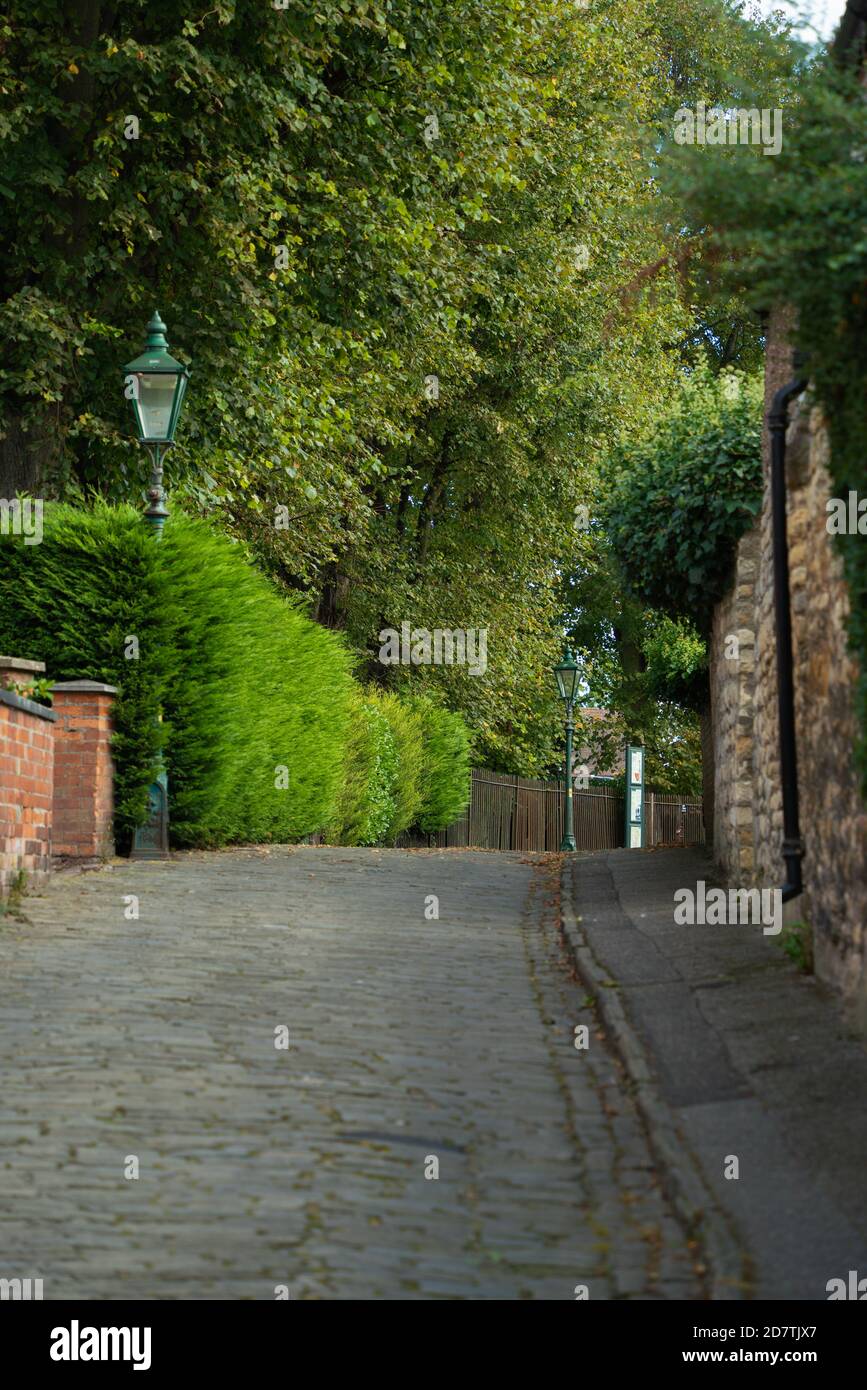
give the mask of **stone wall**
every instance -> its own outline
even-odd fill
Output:
[[[794,662],[802,837],[805,843],[804,863],[805,901],[803,916],[813,927],[817,972],[860,1003],[867,1022],[867,814],[852,756],[858,733],[853,696],[858,669],[847,647],[848,596],[839,555],[826,531],[826,501],[835,494],[827,471],[828,439],[817,411],[799,416],[790,437],[787,469],[792,500],[789,523],[790,569],[792,588]]]
[[[713,846],[716,861],[725,867],[727,876],[739,883],[751,882],[754,868],[753,777],[754,666],[756,617],[755,608],[760,538],[757,526],[744,536],[738,551],[733,587],[715,610],[709,646],[713,764],[716,770],[713,821]]]
[[[798,760],[805,893],[786,908],[786,921],[805,920],[812,926],[817,973],[840,988],[858,1009],[860,1023],[867,1026],[867,810],[861,797],[851,755],[857,734],[852,704],[856,669],[845,640],[848,599],[841,563],[826,530],[826,502],[833,490],[827,470],[828,442],[820,415],[803,399],[793,406],[787,442],[788,525]],[[760,521],[740,542],[733,586],[715,611],[710,649],[711,707],[715,761],[715,854],[722,871],[733,884],[781,887],[786,875],[781,853],[782,819],[778,733],[772,530],[769,487],[769,436],[765,430],[765,499]],[[783,318],[771,324],[766,372],[766,412],[775,391],[793,376]],[[726,638],[739,638],[738,658],[726,657]]]

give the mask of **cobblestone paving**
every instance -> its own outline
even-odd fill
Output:
[[[273,1299],[279,1284],[294,1298],[575,1298],[575,1285],[587,1284],[590,1298],[701,1298],[696,1259],[659,1188],[640,1124],[584,994],[561,959],[557,923],[558,876],[551,867],[507,854],[273,847],[179,856],[167,864],[119,864],[96,873],[58,876],[44,894],[24,899],[28,922],[0,921],[0,1087],[0,1277],[43,1277],[46,1299]],[[575,1050],[573,1028],[590,1026],[589,1050]],[[425,898],[438,894],[440,920],[425,920]],[[141,1165],[138,1181],[123,1176],[133,1154]],[[275,1048],[275,1030],[288,1028],[289,1049]],[[127,920],[131,893],[139,898],[140,919]],[[432,1156],[439,1160],[439,1179],[424,1177]]]

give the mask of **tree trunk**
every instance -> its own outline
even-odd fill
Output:
[[[23,429],[20,417],[10,412],[6,417],[3,436],[0,440],[0,497],[11,501],[19,492],[37,496],[45,496],[54,478],[59,451],[60,438],[55,407],[50,419],[47,412],[44,418],[33,422],[27,430]]]
[[[341,572],[336,564],[330,567],[330,575],[323,585],[320,595],[312,613],[313,620],[324,626],[333,629],[343,629],[346,624],[348,609],[350,586],[349,577]]]

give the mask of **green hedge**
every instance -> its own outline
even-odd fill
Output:
[[[424,757],[424,731],[421,711],[390,692],[377,692],[378,707],[388,722],[394,742],[397,755],[397,776],[392,792],[392,810],[385,832],[385,842],[391,843],[401,834],[414,826],[422,813],[422,781]],[[468,766],[465,775],[470,776]]]
[[[398,834],[415,827],[428,834],[456,821],[466,808],[470,794],[470,739],[462,717],[445,710],[426,697],[402,700],[393,694],[371,689],[357,696],[352,705],[352,725],[347,740],[343,775],[336,814],[328,828],[329,837],[343,844],[393,843]]]
[[[326,828],[327,839],[346,845],[372,845],[383,841],[394,813],[394,791],[398,776],[398,752],[388,721],[373,699],[364,697],[359,690],[351,701],[349,730],[345,745],[341,781],[334,815]]]
[[[115,705],[116,835],[122,846],[146,814],[148,788],[157,748],[169,731],[157,725],[158,711],[174,675],[171,630],[152,540],[134,509],[99,507],[92,511],[78,511],[66,505],[45,507],[43,543],[27,547],[19,537],[0,535],[0,651],[46,662],[47,672],[54,680],[91,679],[118,686]],[[138,660],[130,656],[133,637],[138,644]]]
[[[201,522],[175,512],[157,545],[133,508],[98,506],[89,512],[61,506],[46,508],[43,544],[27,548],[14,536],[3,539],[0,575],[0,648],[44,660],[54,679],[92,678],[116,685],[116,834],[121,848],[144,817],[157,744],[164,743],[170,790],[172,842],[178,845],[216,845],[232,841],[294,840],[320,828],[333,811],[351,690],[350,656],[338,638],[297,612],[246,559],[239,547]]]
[[[230,842],[293,841],[320,829],[344,844],[388,843],[411,826],[433,831],[458,818],[470,797],[469,738],[462,720],[425,699],[402,701],[392,694],[361,690],[351,678],[351,656],[338,636],[309,620],[248,562],[241,548],[203,522],[175,511],[157,544],[132,507],[98,504],[90,511],[57,504],[45,508],[43,543],[27,547],[18,536],[0,536],[0,650],[45,662],[52,680],[89,678],[115,685],[116,838],[120,849],[128,848],[134,827],[144,820],[158,752],[162,746],[169,778],[171,843],[180,846],[214,846]]]
[[[169,600],[177,669],[163,706],[170,729],[168,757],[174,837],[179,844],[214,844],[230,841],[295,840],[320,828],[332,811],[339,778],[339,752],[344,742],[352,684],[349,655],[338,636],[309,620],[276,591],[236,545],[178,512],[166,526],[160,559]]]
[[[458,819],[468,807],[471,791],[471,747],[469,733],[461,716],[437,705],[427,697],[417,697],[412,704],[422,719],[423,753],[421,771],[421,802],[417,824],[424,833],[432,833]]]

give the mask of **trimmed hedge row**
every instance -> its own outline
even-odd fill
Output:
[[[114,715],[116,835],[121,846],[129,840],[133,826],[145,819],[153,759],[170,731],[157,723],[160,705],[174,678],[171,633],[152,541],[132,508],[99,508],[89,513],[62,506],[45,508],[43,541],[30,547],[12,535],[0,536],[0,650],[44,662],[53,680],[92,679],[118,686]]]
[[[467,807],[470,794],[470,749],[468,733],[461,717],[441,708],[426,696],[403,701],[393,694],[370,689],[355,695],[343,779],[329,835],[340,843],[356,845],[392,843],[399,834],[415,826],[425,832],[435,831],[457,819]]]
[[[352,658],[339,636],[313,623],[248,562],[241,548],[200,521],[175,511],[157,544],[133,507],[99,504],[89,511],[56,504],[45,508],[43,543],[27,547],[18,536],[0,536],[0,650],[44,660],[53,680],[87,677],[115,685],[116,837],[120,848],[128,847],[134,827],[143,821],[159,748],[163,749],[169,778],[172,842],[179,846],[214,846],[230,842],[293,841],[325,827],[344,844],[386,843],[411,825],[437,829],[461,813],[469,794],[469,740],[461,719],[425,701],[401,702],[395,696],[363,691],[352,678]]]

